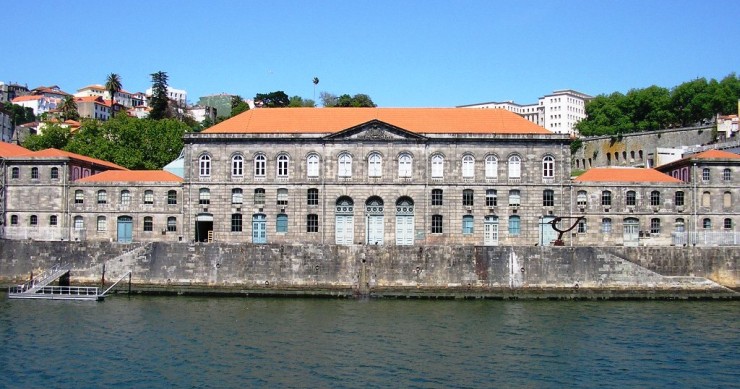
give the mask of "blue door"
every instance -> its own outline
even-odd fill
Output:
[[[133,227],[132,217],[126,216],[120,216],[117,220],[117,241],[120,243],[130,243],[132,240],[132,225]]]
[[[266,243],[266,216],[263,214],[254,214],[252,222],[252,243]]]

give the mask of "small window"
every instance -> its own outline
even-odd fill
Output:
[[[587,192],[582,190],[578,192],[576,197],[577,203],[577,205],[582,208],[587,206]]]
[[[170,232],[176,232],[177,230],[177,222],[176,217],[168,217],[167,222],[167,231]]]
[[[636,204],[636,192],[634,191],[629,191],[626,193],[625,202],[627,206],[635,206]]]
[[[382,174],[382,156],[378,153],[371,153],[368,158],[368,177],[380,177]]]
[[[434,155],[431,160],[431,178],[442,178],[444,169],[444,158],[440,155]]]
[[[521,232],[521,220],[519,216],[518,215],[514,215],[509,217],[508,231],[510,236],[519,236]]]
[[[31,179],[38,180],[39,178],[39,168],[37,167],[32,167],[31,172]]]
[[[465,155],[462,160],[462,174],[463,178],[473,178],[474,176],[475,164],[475,160],[473,156],[471,155]]]
[[[723,181],[731,181],[732,177],[731,169],[727,168],[726,167],[723,171]]]
[[[232,191],[232,196],[231,200],[232,204],[242,204],[243,202],[243,192],[241,188],[233,188]]]
[[[702,180],[706,182],[710,180],[710,169],[708,168],[703,168],[702,173]]]
[[[231,169],[231,173],[233,177],[242,177],[243,175],[243,170],[244,160],[242,156],[240,155],[234,155],[232,158]]]
[[[609,218],[604,218],[602,219],[601,228],[601,232],[605,234],[607,234],[611,233],[612,229],[612,220]]]
[[[675,199],[674,201],[676,206],[684,206],[685,202],[684,192],[682,191],[677,191],[675,194]]]
[[[462,195],[462,200],[463,206],[473,206],[474,204],[474,194],[473,190],[469,189],[464,189]]]
[[[442,206],[443,204],[443,190],[441,189],[433,189],[431,195],[431,200],[432,206]]]
[[[680,233],[685,232],[685,222],[683,218],[678,218],[676,219],[675,220],[675,231]]]
[[[144,195],[144,204],[148,205],[152,205],[154,202],[154,192],[151,190],[145,190]]]
[[[55,215],[51,215],[49,219],[49,225],[52,226],[56,226],[58,223],[58,217]]]
[[[287,178],[289,174],[289,158],[286,154],[282,154],[278,156],[277,161],[277,177],[282,178]]]
[[[80,230],[84,229],[84,220],[82,216],[75,216],[73,220],[74,220],[73,225],[75,230]]]
[[[84,192],[81,190],[76,190],[75,193],[75,204],[83,204],[84,202]]]
[[[231,232],[242,232],[243,224],[242,218],[242,214],[238,213],[235,213],[231,215]]]
[[[611,192],[607,190],[603,191],[602,192],[601,200],[602,206],[611,206]]]
[[[256,188],[254,191],[254,204],[257,205],[264,205],[265,203],[265,189],[261,188]]]
[[[199,159],[199,175],[202,177],[207,177],[211,175],[211,157],[208,155],[202,155]]]
[[[279,232],[283,233],[288,232],[288,216],[285,214],[278,214],[276,218],[276,231]]]
[[[20,177],[20,168],[18,167],[13,167],[11,170],[11,178],[14,179],[19,179]]]
[[[543,178],[553,178],[554,176],[554,157],[550,156],[547,156],[543,158],[542,165],[542,170]]]
[[[547,189],[543,191],[543,206],[550,207],[554,206],[554,191],[550,189]]]
[[[307,190],[307,205],[310,206],[317,206],[319,203],[319,190],[315,188],[311,188]]]
[[[18,215],[11,215],[10,222],[11,220],[11,225],[16,226],[18,225],[19,221]]]
[[[200,188],[199,191],[199,204],[202,205],[209,205],[210,203],[210,190],[207,188]]]
[[[31,226],[37,226],[38,224],[38,219],[37,215],[31,215],[29,221]]]
[[[277,191],[277,205],[279,205],[283,206],[288,204],[288,189],[286,188],[279,188]]]
[[[651,206],[660,206],[660,200],[661,196],[659,191],[652,191],[650,196],[650,200]]]
[[[587,232],[587,228],[586,220],[584,219],[579,219],[578,223],[577,232],[580,233],[585,233]]]
[[[260,154],[260,155],[255,156],[254,161],[254,176],[257,177],[265,177],[266,173],[266,158],[265,156]]]
[[[131,200],[131,196],[130,191],[126,190],[122,190],[120,194],[120,201],[121,205],[126,206],[130,205]]]
[[[443,216],[441,215],[432,215],[431,233],[435,234],[439,234],[443,233]]]
[[[99,190],[97,193],[97,203],[100,204],[107,204],[107,192],[104,190]]]
[[[176,205],[177,203],[177,192],[174,190],[169,190],[167,196],[167,201],[168,205]]]
[[[704,218],[702,222],[702,225],[703,229],[711,229],[712,227],[712,222],[710,218]]]
[[[650,232],[653,236],[654,235],[660,234],[660,226],[661,224],[660,219],[656,218],[652,218],[650,222]]]
[[[145,216],[147,217],[144,217],[143,227],[143,231],[148,232],[152,232],[153,230],[153,218],[149,216]]]
[[[711,195],[709,191],[706,191],[702,193],[701,207],[710,207],[711,205]]]
[[[733,227],[733,223],[731,218],[725,218],[723,221],[723,228],[727,230],[731,230]]]
[[[521,202],[520,190],[514,189],[513,189],[509,191],[509,206],[518,206],[522,203]]]
[[[319,175],[319,156],[316,154],[310,154],[307,158],[307,176],[310,177],[318,177]]]
[[[319,228],[318,217],[318,215],[314,214],[308,214],[307,217],[307,227],[306,232],[311,233],[313,233],[318,232]]]
[[[723,193],[723,207],[726,208],[731,208],[732,206],[732,196],[731,192],[728,191]]]
[[[399,177],[411,177],[412,173],[412,159],[411,155],[407,153],[404,153],[399,156],[399,168],[398,173]]]
[[[474,230],[474,219],[472,215],[464,215],[462,221],[462,232],[464,235],[468,235],[473,234]]]
[[[492,207],[497,206],[497,190],[493,189],[487,189],[486,192],[486,206],[488,207]]]
[[[338,158],[338,177],[352,177],[352,156],[347,153],[341,153]]]
[[[98,216],[97,219],[97,231],[101,232],[102,231],[106,231],[107,229],[107,222],[105,217],[103,216]]]

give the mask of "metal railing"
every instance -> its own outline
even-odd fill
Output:
[[[674,232],[671,234],[672,240],[672,244],[676,246],[690,245],[705,246],[736,246],[740,245],[740,232],[730,231],[697,231],[693,232]]]
[[[98,296],[99,287],[64,286],[45,286],[40,288],[33,294],[76,296]],[[12,294],[24,293],[28,291],[22,289],[22,286],[10,287],[9,292]]]

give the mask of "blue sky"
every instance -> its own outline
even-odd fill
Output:
[[[250,98],[256,94],[282,90],[291,95],[314,98],[313,76],[320,79],[315,95],[322,91],[338,94],[366,93],[381,107],[444,107],[490,101],[512,100],[519,103],[534,103],[540,97],[558,89],[575,89],[594,96],[655,85],[669,88],[698,77],[720,79],[739,69],[740,0],[669,1],[663,0],[583,1],[536,0],[526,1],[287,1],[279,2],[215,1],[179,1],[115,2],[86,0],[61,2],[43,1],[10,1],[3,4],[4,41],[0,80],[36,86],[56,84],[71,94],[84,85],[103,83],[110,72],[119,73],[126,91],[142,91],[150,86],[150,74],[160,70],[168,73],[170,86],[187,90],[191,102],[204,95],[224,92]]]

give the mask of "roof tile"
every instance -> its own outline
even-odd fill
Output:
[[[76,180],[76,182],[175,182],[179,183],[184,181],[182,178],[170,172],[162,170],[130,170],[126,171],[116,170],[109,170],[90,176]]]
[[[605,168],[594,168],[590,169],[575,179],[574,182],[619,182],[642,183],[681,183],[682,181],[667,175],[654,169],[644,168],[614,167],[607,167]]]

